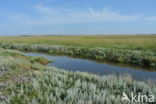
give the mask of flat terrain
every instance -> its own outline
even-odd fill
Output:
[[[124,93],[129,94],[134,91],[135,96],[138,93],[145,94],[149,94],[156,95],[156,85],[150,81],[148,82],[138,81],[134,80],[131,76],[127,75],[119,76],[118,77],[114,75],[101,76],[90,74],[79,72],[73,72],[60,69],[53,67],[49,67],[44,65],[49,61],[45,59],[40,57],[31,57],[25,56],[18,51],[0,49],[0,71],[1,75],[0,80],[0,104],[131,104],[128,102],[124,102],[121,100],[123,91]],[[130,103],[133,104],[135,103]]]
[[[97,35],[99,36],[91,35],[87,35],[85,36],[18,36],[14,37],[8,36],[10,37],[6,36],[0,37],[0,42],[10,42],[27,43],[35,43],[40,44],[57,45],[71,46],[78,47],[97,47],[112,48],[125,49],[142,50],[149,50],[156,51],[156,46],[155,48],[156,42],[156,35],[131,35],[133,36],[127,35],[122,35],[118,36],[114,35],[109,36],[107,35],[103,36]]]
[[[155,48],[156,40],[156,35],[141,35],[129,36],[123,35],[125,36],[18,36],[0,37],[0,100],[0,104],[60,104],[112,104],[129,104],[129,102],[124,102],[121,100],[123,91],[130,96],[131,91],[136,95],[140,93],[144,95],[149,94],[156,95],[156,85],[151,81],[138,81],[132,77],[128,75],[121,75],[117,76],[113,75],[100,76],[87,73],[66,71],[58,68],[45,66],[50,61],[41,57],[29,57],[22,54],[21,52],[7,49],[14,49],[22,51],[43,52],[50,54],[59,53],[70,55],[80,55],[97,59],[101,59],[105,60],[109,62],[115,62],[133,65],[143,66],[149,67],[156,68],[156,46]],[[63,46],[56,46],[61,45]],[[73,47],[66,47],[71,46]]]

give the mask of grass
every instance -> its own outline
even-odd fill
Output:
[[[13,85],[12,81],[13,77],[9,79],[11,83],[6,86],[5,90],[2,89],[0,92],[0,103],[3,104],[129,104],[131,103],[127,102],[121,100],[122,94],[124,92],[129,95],[131,93],[130,92],[145,94],[149,94],[156,95],[156,85],[153,83],[149,81],[148,82],[142,81],[138,81],[134,80],[131,76],[128,75],[122,76],[109,75],[105,76],[99,76],[91,74],[79,72],[73,72],[60,69],[53,67],[47,67],[42,64],[36,60],[38,58],[24,56],[22,55],[18,52],[7,50],[1,50],[0,52],[0,56],[3,57],[9,57],[13,58],[13,63],[19,63],[15,65],[15,68],[21,70],[25,69],[25,65],[31,69],[23,74],[24,73],[18,73],[19,75],[16,74],[14,77],[18,77],[20,74],[20,78],[17,78],[18,80],[17,79]],[[4,60],[4,58],[0,58],[5,61],[3,62],[6,63],[10,63],[10,60]],[[8,70],[13,67],[10,67],[5,69],[6,70]],[[0,81],[0,86],[2,85]],[[15,56],[13,55],[16,54]]]
[[[156,46],[155,48],[156,40],[156,35],[136,35],[132,36],[128,35],[112,36],[93,36],[89,35],[91,36],[12,36],[6,37],[8,36],[0,37],[0,42],[22,43],[37,44],[57,45],[69,46],[80,47],[87,47],[91,48],[95,47],[110,48],[122,49],[139,50],[146,50],[155,51],[156,53]]]

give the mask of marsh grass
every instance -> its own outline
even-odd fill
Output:
[[[139,50],[146,50],[155,51],[156,53],[156,46],[155,48],[156,40],[156,35],[118,35],[106,35],[101,36],[95,35],[90,35],[86,36],[18,36],[0,37],[0,42],[20,43],[37,44],[55,45],[71,46],[78,47],[86,47],[91,48],[95,47],[110,48],[122,49]]]

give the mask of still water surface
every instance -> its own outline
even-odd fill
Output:
[[[133,76],[133,77],[141,80],[144,79],[148,79],[156,81],[156,71],[154,72],[145,69],[143,70],[139,69],[141,68],[136,68],[121,66],[114,65],[103,63],[101,63],[93,61],[86,59],[79,58],[75,58],[67,56],[61,56],[51,55],[40,53],[24,53],[25,55],[30,56],[40,56],[48,59],[54,61],[54,62],[48,64],[47,66],[54,66],[62,69],[76,71],[87,72],[96,74],[101,75],[115,74],[116,75],[125,74],[129,74]]]

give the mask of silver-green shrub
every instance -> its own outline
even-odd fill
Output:
[[[16,87],[11,87],[8,89],[12,92],[10,93],[11,99],[8,101],[12,104],[25,104],[29,102],[29,104],[130,104],[130,102],[124,102],[121,100],[123,91],[124,92],[128,94],[132,92],[136,94],[139,92],[143,94],[145,94],[149,93],[155,95],[156,93],[156,87],[154,84],[150,84],[143,82],[139,82],[134,80],[129,76],[121,76],[117,77],[113,75],[103,76],[98,76],[90,74],[78,72],[72,72],[58,69],[54,67],[46,67],[46,69],[41,71],[39,71],[31,72],[30,75],[33,79],[28,83],[21,83],[15,86]]]

